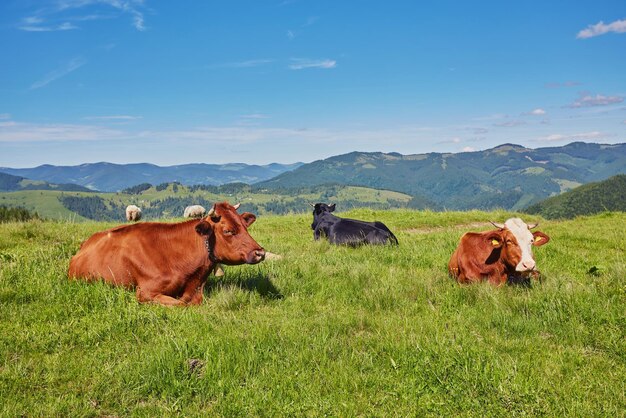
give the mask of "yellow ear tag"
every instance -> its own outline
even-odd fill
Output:
[[[535,244],[536,243],[540,241],[543,240],[543,237],[539,236],[537,236],[534,240]]]
[[[501,244],[500,243],[498,240],[494,239],[491,242],[493,246],[497,246]]]

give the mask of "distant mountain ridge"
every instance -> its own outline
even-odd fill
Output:
[[[68,183],[83,186],[93,190],[111,192],[117,191],[143,183],[158,184],[176,181],[188,185],[219,185],[227,183],[241,182],[250,184],[269,179],[285,172],[299,167],[303,163],[286,164],[250,165],[241,163],[225,164],[188,164],[163,167],[148,163],[126,164],[116,164],[104,162],[83,164],[76,166],[65,166],[43,165],[32,168],[10,168],[0,167],[0,172],[23,177],[33,180],[39,180],[56,183]]]
[[[24,178],[20,176],[16,176],[0,172],[0,192],[8,192],[28,190],[46,190],[67,191],[80,192],[78,191],[89,192],[91,191],[87,188],[79,185],[71,184],[56,184],[43,181],[35,181]]]
[[[611,176],[626,172],[626,144],[599,144],[576,142],[565,146],[533,149],[513,144],[505,144],[484,151],[455,153],[435,153],[408,155],[393,153],[378,153],[353,152],[306,164],[291,172],[260,183],[255,186],[271,189],[283,189],[332,183],[392,190],[412,195],[417,202],[434,202],[430,205],[422,203],[411,205],[415,207],[425,206],[434,209],[452,209],[456,210],[500,208],[518,210],[588,182],[603,180]]]

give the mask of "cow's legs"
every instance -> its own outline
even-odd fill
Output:
[[[162,294],[158,293],[148,293],[145,291],[143,291],[138,287],[136,293],[137,300],[141,303],[148,303],[152,302],[167,306],[172,306],[185,305],[185,302],[167,295]]]

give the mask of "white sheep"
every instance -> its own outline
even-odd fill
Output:
[[[203,206],[199,205],[193,205],[185,208],[184,213],[184,217],[187,218],[199,218],[203,217],[206,213],[206,209]]]
[[[135,222],[140,220],[142,214],[141,210],[138,206],[134,205],[128,205],[125,212],[126,214],[126,219],[129,221],[133,221]]]

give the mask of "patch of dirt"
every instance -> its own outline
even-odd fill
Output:
[[[475,233],[485,229],[486,227],[490,226],[489,222],[481,222],[479,223],[475,223],[459,224],[451,226],[445,227],[430,227],[414,228],[404,229],[401,231],[411,234],[426,234],[436,232],[441,232],[452,229],[454,230],[461,229],[467,229],[467,233],[476,230]]]

